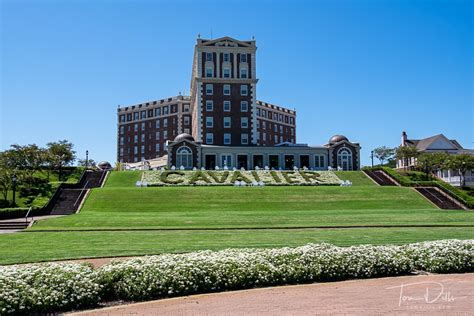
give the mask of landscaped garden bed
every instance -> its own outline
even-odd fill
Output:
[[[341,181],[332,171],[309,171],[305,170],[293,171],[285,171],[263,170],[246,171],[236,170],[230,171],[226,170],[212,171],[197,170],[193,171],[168,170],[162,171],[144,171],[142,178],[141,183],[150,186],[189,186],[198,185],[202,186],[229,185],[234,185],[236,182],[245,185],[335,185],[341,185]]]
[[[136,301],[191,294],[276,285],[388,276],[407,274],[419,270],[440,273],[472,272],[474,268],[474,240],[445,240],[396,246],[375,246],[369,245],[346,247],[338,247],[328,244],[309,244],[305,246],[293,248],[253,249],[230,249],[219,251],[205,251],[183,254],[167,254],[133,259],[109,264],[95,270],[89,266],[75,263],[55,263],[0,267],[0,314],[48,312],[83,308],[114,300]]]

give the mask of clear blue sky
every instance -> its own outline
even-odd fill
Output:
[[[465,1],[229,1],[41,1],[1,0],[1,105],[0,150],[6,149],[11,143],[44,145],[49,141],[67,139],[74,143],[80,158],[88,148],[92,159],[116,161],[116,105],[127,105],[176,95],[180,90],[189,93],[193,49],[198,32],[205,38],[227,36],[243,39],[257,38],[258,99],[297,109],[297,141],[317,145],[325,143],[332,134],[343,134],[362,145],[362,164],[370,164],[370,150],[380,145],[399,146],[401,130],[406,130],[410,138],[421,138],[440,133],[457,140],[465,147],[474,148],[473,99],[473,1]]]

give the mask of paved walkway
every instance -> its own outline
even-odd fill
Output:
[[[73,314],[74,315],[313,315],[317,314],[330,315],[374,315],[389,314],[410,315],[415,314],[438,315],[474,315],[474,274],[424,275],[373,279],[311,284],[307,285],[287,286],[199,295],[159,300],[105,308]]]

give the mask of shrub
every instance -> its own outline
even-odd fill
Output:
[[[366,245],[347,247],[339,247],[328,244],[311,244],[294,248],[256,249],[230,249],[219,251],[202,251],[184,254],[165,254],[112,263],[95,270],[86,265],[66,263],[39,264],[16,266],[0,266],[0,314],[23,314],[57,312],[63,310],[82,308],[98,304],[103,299],[108,300],[119,299],[135,301],[190,294],[286,284],[306,283],[310,282],[388,276],[404,274],[419,270],[441,273],[470,272],[474,271],[474,240],[445,240],[427,242],[398,246],[380,246]]]

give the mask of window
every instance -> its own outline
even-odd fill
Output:
[[[206,133],[206,143],[209,144],[213,144],[213,133]]]
[[[227,145],[231,144],[231,134],[229,133],[224,133],[224,144]]]
[[[140,114],[141,119],[145,119],[146,117],[146,111],[141,111],[141,116]]]
[[[274,143],[278,143],[278,136],[276,135],[274,135]]]
[[[132,121],[132,114],[130,113],[128,114],[127,115],[127,119],[128,123],[130,121]]]
[[[160,152],[160,145],[158,142],[155,146],[155,150],[157,154],[158,153]]]
[[[226,95],[230,95],[230,85],[228,84],[224,84],[223,87],[223,94]]]
[[[120,126],[120,134],[124,134],[125,128],[124,126]]]
[[[260,127],[260,120],[257,120],[257,129],[261,128]]]
[[[211,128],[213,127],[213,117],[206,117],[206,127]]]
[[[226,78],[230,78],[230,68],[224,68],[223,71],[223,77]]]
[[[163,138],[165,141],[168,137],[168,132],[167,131],[163,131]]]
[[[263,129],[266,129],[266,121],[262,121],[262,125]]]
[[[241,54],[240,57],[240,62],[247,62],[247,54]]]
[[[281,124],[280,126],[279,130],[280,128],[280,133],[283,133],[283,127]]]
[[[230,101],[224,101],[223,104],[223,111],[226,112],[230,112],[231,108],[231,104]]]
[[[141,127],[141,131],[144,131],[145,129],[145,122],[142,122]]]
[[[190,117],[188,116],[184,116],[184,125],[189,125],[190,123]]]
[[[246,68],[242,68],[241,70],[240,68],[240,78],[246,79],[248,75],[247,70]]]
[[[163,127],[167,127],[168,125],[168,119],[166,118],[164,119],[163,120]]]
[[[125,122],[125,115],[120,115],[119,118],[119,122]]]
[[[241,101],[241,112],[247,112],[248,110],[248,102],[246,101]]]
[[[241,120],[241,128],[248,128],[248,118],[246,117],[242,117]]]
[[[186,146],[182,146],[177,150],[176,155],[176,163],[177,167],[181,167],[182,166],[187,169],[191,169],[193,166],[192,152],[190,148]]]
[[[183,104],[183,112],[189,112],[190,106],[189,104]]]
[[[120,137],[120,145],[124,145],[124,137],[122,137],[124,136]]]
[[[134,132],[138,132],[138,123],[135,123],[134,126]]]
[[[229,117],[224,117],[223,122],[224,128],[230,128],[231,126],[231,118]]]
[[[213,68],[209,67],[207,67],[206,70],[206,77],[208,78],[213,77]]]
[[[280,136],[280,143],[283,143],[283,136]]]
[[[143,144],[141,147],[141,154],[144,154],[145,152],[145,147]]]
[[[206,53],[206,61],[213,61],[213,54],[211,53]]]
[[[148,111],[148,116],[149,118],[153,117],[153,110],[151,109],[149,110]]]
[[[241,97],[242,96],[247,96],[248,94],[248,89],[247,85],[241,85],[240,90]]]
[[[155,125],[156,123],[156,127],[157,129],[160,128],[160,119],[157,119]]]
[[[155,111],[155,116],[161,116],[161,108],[156,108]]]
[[[145,134],[141,134],[141,142],[144,142],[145,140]]]
[[[138,146],[134,146],[134,155],[137,155],[138,153]]]
[[[122,146],[120,149],[120,156],[123,156],[124,152],[124,148]]]
[[[229,62],[230,60],[230,54],[228,53],[224,53],[223,56],[223,61],[225,62]]]
[[[292,117],[290,117],[290,124],[294,124],[294,118]]]
[[[163,109],[163,115],[168,115],[168,106],[164,106]]]
[[[211,100],[207,100],[206,103],[206,111],[213,111],[213,101]]]
[[[155,137],[156,140],[160,140],[160,132],[156,132]]]
[[[206,95],[213,95],[213,84],[206,84]]]
[[[221,157],[222,167],[227,166],[227,167],[231,167],[232,165],[232,155],[222,155]]]
[[[184,128],[184,133],[190,134],[190,129],[188,128]]]
[[[263,132],[262,135],[262,140],[265,141],[266,141],[266,132]]]
[[[291,135],[294,136],[294,128],[291,128]]]
[[[342,168],[344,170],[353,170],[352,161],[352,153],[346,148],[340,148],[337,154],[337,166]]]
[[[324,155],[316,155],[315,158],[315,167],[318,168],[323,168],[325,167],[324,162]]]
[[[275,133],[278,132],[278,128],[277,124],[274,124],[274,131]]]
[[[139,113],[138,112],[134,112],[134,120],[138,120],[139,118]]]
[[[248,135],[247,133],[243,133],[242,135],[241,133],[241,144],[248,144]]]

